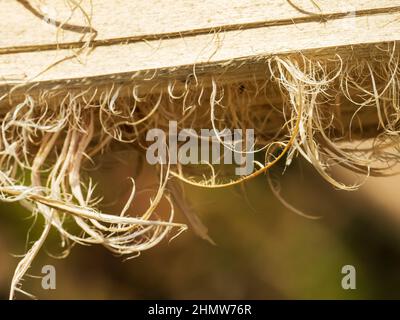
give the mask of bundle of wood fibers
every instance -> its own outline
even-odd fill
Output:
[[[331,168],[341,166],[363,175],[388,175],[399,161],[400,79],[399,60],[400,0],[362,0],[330,1],[326,0],[216,1],[164,0],[108,2],[103,0],[1,1],[0,20],[0,196],[2,201],[19,201],[34,214],[43,216],[44,230],[17,266],[11,287],[10,298],[21,289],[20,283],[53,227],[59,232],[66,254],[72,243],[101,244],[117,254],[133,256],[186,229],[186,225],[174,222],[174,205],[178,204],[175,180],[205,188],[226,187],[244,182],[266,172],[280,160],[287,165],[299,154],[312,164],[322,177],[338,188],[352,190],[358,185],[347,186],[331,176]],[[126,148],[138,150],[144,155],[149,147],[146,134],[155,127],[167,132],[172,120],[180,130],[212,129],[223,148],[235,151],[235,146],[225,144],[222,134],[226,129],[254,129],[254,144],[241,153],[256,153],[252,171],[239,176],[232,173],[229,165],[216,168],[210,163],[202,162],[195,166],[170,161],[154,166],[160,181],[148,198],[148,208],[135,216],[130,211],[136,200],[135,179],[127,201],[118,215],[99,210],[101,197],[96,196],[95,188],[86,169],[105,154]],[[206,239],[205,229],[195,217],[190,217],[196,231]],[[145,156],[131,165],[140,168]]]

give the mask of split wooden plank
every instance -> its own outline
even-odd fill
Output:
[[[333,50],[337,47],[351,51],[353,46],[395,41],[400,40],[400,13],[379,15],[370,17],[366,16],[346,19],[331,20],[325,23],[315,22],[310,22],[299,25],[276,26],[225,32],[181,38],[168,39],[146,42],[138,42],[122,45],[101,46],[92,51],[89,55],[78,60],[73,58],[62,62],[44,72],[48,66],[72,54],[69,50],[56,50],[0,55],[0,72],[2,84],[21,82],[25,80],[37,82],[55,82],[70,79],[78,79],[93,78],[111,75],[115,78],[124,77],[128,79],[138,72],[146,72],[146,78],[151,70],[172,70],[180,67],[197,65],[200,72],[205,65],[213,66],[231,61],[255,60],[261,56],[311,51],[317,57],[321,49],[321,54],[329,48]]]
[[[245,65],[232,76],[236,79],[253,75],[256,71],[264,72],[258,66],[261,57],[301,53],[309,53],[316,57],[324,55],[334,56],[339,51],[343,54],[352,53],[354,49],[360,47],[359,54],[370,54],[370,45],[400,40],[400,12],[394,6],[400,1],[368,1],[352,0],[347,2],[353,5],[357,5],[355,14],[351,15],[347,14],[341,15],[334,14],[322,17],[306,14],[288,5],[288,1],[274,0],[265,5],[266,10],[273,3],[278,11],[273,10],[275,23],[256,26],[243,25],[238,29],[225,30],[220,26],[218,31],[172,37],[162,37],[144,41],[139,37],[136,41],[118,42],[100,42],[87,54],[83,54],[76,58],[72,57],[74,50],[51,48],[41,51],[35,50],[0,54],[0,95],[14,85],[25,84],[38,86],[79,85],[116,81],[144,80],[157,75],[157,79],[184,79],[191,72],[198,74],[211,74],[214,70],[223,68],[228,64]],[[338,12],[339,7],[334,4],[328,5],[328,1],[318,1],[321,11],[331,8],[329,12]],[[165,18],[164,22],[157,21],[147,22],[160,27],[160,32],[167,32]],[[209,12],[211,19],[210,25],[217,26],[226,20],[217,21],[213,12]],[[197,1],[183,1],[188,9],[190,5],[199,9]],[[181,18],[183,31],[189,14],[188,10],[186,15]],[[259,2],[245,0],[249,7],[252,4],[260,6]],[[289,23],[286,13],[291,12],[293,18]],[[294,3],[304,5],[311,2],[303,0]],[[295,21],[295,17],[307,16],[309,18]],[[119,29],[126,31],[121,20]],[[12,34],[12,28],[8,27],[5,32]],[[160,8],[160,12],[168,16],[167,12]],[[242,16],[250,19],[249,12]],[[179,27],[176,23],[170,31]],[[105,31],[108,24],[103,20]],[[107,3],[97,0],[95,4]],[[231,24],[240,21],[232,19]],[[36,38],[32,37],[31,42],[35,42]],[[122,6],[118,1],[117,8]],[[104,37],[112,35],[104,33]],[[256,15],[254,19],[262,18]],[[226,3],[222,1],[212,3]],[[277,23],[278,20],[286,23]],[[96,16],[95,10],[92,17]]]
[[[21,51],[29,51],[52,48],[57,44],[64,46],[78,43],[86,31],[96,30],[95,43],[102,44],[119,41],[129,41],[133,39],[146,39],[207,33],[217,30],[228,31],[268,25],[299,23],[306,21],[326,19],[341,14],[350,14],[356,10],[359,14],[370,14],[395,10],[399,11],[400,0],[298,0],[207,0],[203,1],[183,0],[157,0],[135,1],[119,0],[109,1],[105,0],[79,1],[80,7],[64,0],[0,0],[0,52]],[[56,28],[55,22],[65,23],[63,28]]]

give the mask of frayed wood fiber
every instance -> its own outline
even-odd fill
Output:
[[[44,217],[45,223],[42,234],[18,264],[11,286],[10,299],[21,289],[20,283],[53,227],[60,233],[66,254],[73,243],[100,244],[115,253],[132,257],[156,245],[166,237],[177,235],[188,227],[174,221],[174,206],[185,207],[176,196],[180,191],[173,182],[178,181],[206,188],[226,187],[241,183],[264,173],[281,159],[288,166],[299,154],[312,164],[324,179],[339,189],[354,190],[359,183],[348,186],[332,177],[331,168],[340,166],[362,175],[383,176],[393,174],[392,168],[399,162],[400,106],[400,73],[399,66],[400,0],[362,1],[283,0],[263,1],[130,1],[114,3],[103,1],[0,1],[0,196],[2,201],[19,201],[33,213]],[[253,172],[246,176],[236,177],[227,170],[215,170],[206,164],[197,167],[171,164],[156,167],[159,183],[149,201],[149,208],[135,217],[129,211],[135,201],[136,191],[134,179],[129,198],[118,216],[99,211],[101,199],[95,196],[94,185],[86,171],[87,163],[95,162],[96,156],[122,148],[134,148],[145,155],[147,149],[146,132],[154,127],[168,131],[169,121],[176,121],[179,128],[255,129],[257,155],[261,154]],[[191,214],[189,221],[199,235],[208,240],[206,228]],[[158,212],[163,202],[169,205],[168,212]]]

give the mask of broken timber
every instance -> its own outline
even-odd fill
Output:
[[[233,66],[226,75],[226,81],[254,76],[261,58],[276,55],[287,55],[310,54],[314,57],[333,57],[339,52],[342,56],[348,54],[371,55],[371,45],[395,42],[400,39],[400,0],[360,0],[338,1],[281,0],[263,1],[256,0],[234,1],[179,1],[175,0],[159,1],[114,1],[94,0],[91,7],[89,1],[84,1],[81,7],[72,12],[64,0],[48,1],[48,7],[37,1],[21,1],[1,0],[0,5],[0,95],[14,86],[23,84],[25,88],[47,88],[82,86],[112,82],[142,81],[151,85],[152,81],[185,79],[190,72],[199,75],[211,75],[220,68],[229,64]],[[83,55],[76,53],[86,45],[90,46]]]

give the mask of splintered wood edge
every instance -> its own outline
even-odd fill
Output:
[[[76,57],[72,56],[73,50],[64,49],[0,54],[0,97],[16,87],[15,93],[33,93],[39,90],[61,90],[113,84],[135,83],[151,87],[155,82],[170,81],[184,82],[190,74],[207,77],[217,77],[225,82],[251,79],[265,75],[265,70],[262,66],[267,58],[273,56],[283,56],[295,59],[304,55],[313,58],[327,61],[350,56],[369,59],[381,52],[376,47],[388,43],[396,43],[400,38],[400,13],[391,12],[382,14],[338,17],[325,21],[311,21],[295,24],[269,26],[167,39],[160,39],[149,41],[137,41],[130,43],[99,46],[94,48],[88,53]]]

